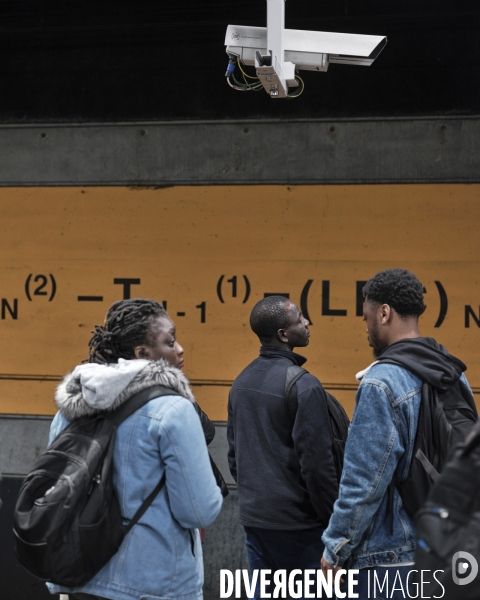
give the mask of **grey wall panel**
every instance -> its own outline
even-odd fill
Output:
[[[229,495],[224,500],[220,514],[212,525],[206,529],[203,545],[203,551],[205,575],[204,590],[204,600],[218,600],[220,596],[220,569],[227,569],[233,572],[238,569],[248,569],[247,554],[245,544],[245,535],[243,527],[239,523],[239,504],[237,491],[230,491]],[[244,587],[242,585],[242,600],[247,598]]]
[[[0,580],[1,584],[0,595],[1,600],[64,600],[57,596],[51,596],[44,582],[40,580],[23,568],[16,559],[13,546],[13,517],[14,509],[23,479],[15,477],[4,477],[1,483],[0,490],[3,505],[0,511]]]
[[[51,417],[28,417],[12,415],[1,415],[0,420],[0,472],[4,475],[24,476],[29,472],[33,464],[39,455],[47,446]]]
[[[25,476],[30,470],[37,457],[47,446],[51,417],[12,415],[0,415],[0,472],[5,475],[16,476]],[[227,456],[226,423],[216,422],[216,435],[209,447],[210,454],[220,470],[229,487],[235,487],[235,483],[229,472]]]
[[[68,185],[119,185],[256,184],[376,183],[389,182],[480,182],[480,117],[326,121],[314,121],[176,122],[135,124],[0,126],[0,186]]]

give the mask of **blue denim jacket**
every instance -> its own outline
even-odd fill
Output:
[[[409,562],[414,561],[415,543],[415,527],[403,508],[399,493],[395,488],[393,499],[393,515],[389,514],[389,498],[388,487],[394,474],[403,479],[408,475],[418,421],[422,382],[420,378],[402,367],[391,364],[374,364],[363,377],[356,396],[356,406],[345,450],[344,466],[339,493],[330,522],[322,538],[325,544],[325,559],[334,566],[344,565],[350,568],[360,568]]]
[[[166,484],[138,523],[133,527],[112,559],[84,587],[70,588],[48,584],[51,593],[81,592],[117,600],[197,600],[202,598],[203,570],[202,550],[197,528],[208,526],[218,516],[222,503],[222,497],[213,475],[199,418],[191,402],[179,396],[164,396],[150,401],[122,423],[117,431],[114,454],[114,482],[123,515],[130,519],[166,471]],[[51,426],[50,441],[68,424],[67,419],[58,412]]]

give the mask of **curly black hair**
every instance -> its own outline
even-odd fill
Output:
[[[424,290],[423,286],[416,276],[407,270],[401,269],[387,269],[376,274],[369,280],[363,288],[363,294],[366,299],[381,304],[388,304],[402,317],[420,316],[426,308],[423,299]]]
[[[154,320],[159,317],[169,317],[162,304],[154,300],[136,298],[115,302],[108,311],[103,326],[94,325],[93,335],[89,342],[89,358],[87,362],[105,364],[118,362],[118,358],[129,359],[135,359],[134,348],[140,345],[149,343],[149,336],[152,330]]]
[[[285,296],[275,295],[264,297],[253,308],[250,317],[250,325],[252,330],[259,338],[262,343],[267,343],[273,340],[278,330],[286,327],[288,322],[287,305],[288,300]]]

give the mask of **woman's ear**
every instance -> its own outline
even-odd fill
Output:
[[[138,359],[149,359],[149,353],[148,349],[144,346],[136,346],[134,350],[135,358]]]

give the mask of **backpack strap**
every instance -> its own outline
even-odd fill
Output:
[[[111,420],[117,427],[132,414],[151,400],[158,397],[170,395],[178,396],[182,395],[167,387],[162,385],[158,385],[144,389],[133,396],[118,408],[109,414],[104,415]],[[143,502],[132,518],[129,523],[124,529],[125,536],[140,519],[152,503],[166,483],[165,472],[156,486]]]
[[[292,421],[294,420],[298,407],[298,401],[296,383],[299,378],[309,371],[297,365],[292,365],[288,367],[287,371],[285,387],[285,395],[287,411]]]
[[[144,389],[137,393],[115,410],[109,413],[104,413],[104,415],[114,423],[117,428],[124,420],[125,420],[140,408],[153,399],[159,397],[168,395],[181,396],[179,393],[163,385],[157,385]]]
[[[126,535],[132,528],[140,519],[153,502],[155,498],[164,486],[166,481],[165,472],[161,479],[156,486],[143,502],[130,521],[128,525],[124,527],[124,534]]]

